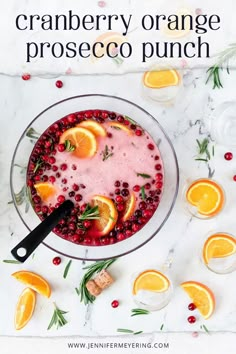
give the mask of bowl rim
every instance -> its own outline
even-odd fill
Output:
[[[46,112],[50,110],[50,109],[70,100],[86,97],[101,97],[110,98],[125,102],[129,104],[134,106],[150,117],[158,126],[162,132],[169,144],[172,152],[175,164],[176,172],[176,181],[175,190],[171,204],[168,212],[162,222],[156,230],[145,241],[141,243],[137,246],[129,250],[118,255],[111,256],[102,258],[100,260],[110,259],[124,256],[135,251],[143,246],[151,240],[161,229],[168,219],[174,207],[177,197],[179,190],[180,177],[178,159],[172,142],[167,134],[162,127],[158,120],[154,118],[154,116],[137,104],[119,96],[103,94],[96,94],[90,93],[81,95],[71,96],[56,102],[46,108],[37,115],[27,126],[21,135],[17,143],[11,160],[10,175],[10,183],[11,195],[13,200],[14,206],[21,220],[30,233],[32,231],[25,221],[18,208],[16,204],[15,196],[13,190],[13,175],[14,161],[20,144],[26,133],[36,120]],[[42,244],[54,252],[61,255],[72,259],[81,260],[94,261],[98,261],[99,259],[90,257],[85,258],[72,256],[64,253],[54,248],[43,241]],[[107,248],[109,246],[102,246]]]

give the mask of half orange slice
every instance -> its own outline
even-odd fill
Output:
[[[43,201],[45,201],[49,198],[55,195],[56,191],[56,189],[51,183],[45,182],[41,182],[43,183],[38,183],[34,185],[35,189],[36,189],[37,193]]]
[[[75,147],[75,150],[71,153],[73,154],[80,158],[87,158],[92,157],[96,154],[97,150],[97,141],[95,135],[89,130],[85,128],[81,127],[75,127],[69,129],[64,132],[60,138],[60,142],[61,144],[65,143],[66,140],[70,141],[71,145]]]
[[[220,234],[215,234],[209,237],[206,241],[203,248],[203,259],[206,265],[207,264],[209,263],[210,259],[215,258],[221,258],[229,256],[235,253],[236,251],[236,239],[233,237],[227,234],[219,233]]]
[[[125,210],[122,219],[124,221],[128,220],[133,214],[135,210],[136,202],[136,197],[134,192],[132,192],[127,200],[125,204]]]
[[[51,293],[51,289],[49,284],[44,278],[37,274],[29,271],[26,271],[22,270],[24,271],[19,271],[12,274],[13,277],[38,293],[48,298],[50,297]]]
[[[92,120],[84,120],[86,121],[82,121],[78,126],[83,127],[89,130],[97,137],[105,137],[106,135],[106,131],[102,125],[97,122],[96,122]]]
[[[135,280],[133,286],[133,294],[135,295],[137,294],[139,290],[145,290],[153,292],[162,292],[166,291],[169,287],[170,283],[167,277],[163,274],[155,270],[147,270],[139,274],[139,275]]]
[[[108,122],[109,126],[115,129],[120,130],[125,132],[129,135],[132,135],[133,133],[133,131],[126,126],[118,122],[109,122],[109,124]]]
[[[22,293],[19,298],[16,308],[15,315],[15,326],[16,330],[19,330],[26,326],[26,325],[30,320],[33,314],[35,307],[36,300],[36,296],[35,292],[31,289],[30,288],[26,288]]]
[[[92,201],[92,205],[94,206],[98,206],[99,215],[98,219],[94,220],[93,225],[93,235],[101,237],[108,234],[114,227],[117,221],[118,217],[118,213],[115,206],[113,202],[110,198],[104,196],[98,195],[97,195],[93,197]]]
[[[215,305],[215,298],[213,292],[205,285],[201,283],[194,281],[188,281],[181,284],[182,289],[185,290],[197,308],[204,318],[207,319],[211,316],[214,311]]]
[[[169,69],[171,70],[163,70],[149,71],[145,72],[143,78],[143,82],[146,87],[151,88],[157,89],[166,87],[171,86],[175,86],[179,84],[179,76],[177,71],[173,69]]]

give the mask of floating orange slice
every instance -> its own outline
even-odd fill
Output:
[[[97,150],[97,143],[95,135],[89,130],[82,127],[75,127],[69,129],[64,132],[60,138],[60,143],[64,144],[66,140],[69,140],[72,146],[75,146],[75,150],[72,153],[78,157],[81,158],[87,158],[92,157],[96,154]]]
[[[223,208],[224,200],[224,194],[222,188],[218,184],[213,181],[206,179],[201,179],[194,182],[188,189],[186,195],[187,201],[191,204],[197,207],[200,214],[208,216],[212,216],[216,214]]]
[[[49,298],[51,294],[51,290],[50,286],[46,280],[44,278],[37,274],[32,272],[26,271],[20,271],[13,273],[12,276],[19,281],[23,283],[30,288],[34,290],[38,293],[48,298]]]
[[[126,126],[118,122],[111,122],[107,123],[110,124],[108,125],[115,129],[124,131],[125,132],[129,135],[132,135],[133,133],[133,131]]]
[[[46,201],[48,198],[54,196],[56,192],[56,188],[50,183],[46,182],[41,182],[43,183],[38,183],[34,185],[35,189],[36,189],[37,193],[40,197],[43,200],[41,201]]]
[[[233,237],[227,234],[219,233],[220,234],[215,234],[209,237],[206,241],[203,248],[203,258],[205,263],[208,264],[210,259],[213,258],[221,258],[229,256],[235,253],[236,251],[236,239]]]
[[[136,202],[136,197],[134,192],[132,192],[126,202],[125,207],[124,216],[123,214],[122,220],[125,221],[129,219],[133,214],[135,210]]]
[[[173,69],[169,70],[163,70],[149,71],[145,72],[143,78],[143,82],[146,87],[157,89],[166,87],[171,86],[175,86],[179,84],[179,76],[177,71]]]
[[[192,281],[188,281],[181,284],[182,289],[185,290],[201,314],[205,319],[208,319],[212,314],[214,310],[215,306],[215,298],[213,292],[205,285],[198,282]]]
[[[94,196],[92,202],[93,206],[98,206],[99,214],[99,219],[93,221],[93,235],[98,236],[103,236],[109,233],[114,227],[117,221],[118,215],[118,213],[114,204],[112,200],[104,196],[99,195],[95,195],[97,196]]]
[[[137,294],[139,290],[145,290],[155,292],[162,292],[166,291],[169,287],[170,283],[167,277],[161,273],[155,270],[147,270],[139,274],[139,275],[135,280],[133,286],[133,294],[135,295]]]
[[[36,296],[35,292],[31,289],[30,288],[26,288],[21,294],[16,307],[15,316],[15,326],[16,330],[19,330],[26,326],[26,325],[30,320],[33,314],[35,306],[36,300]]]
[[[106,135],[106,131],[102,125],[97,122],[96,122],[92,120],[85,120],[87,121],[83,121],[78,125],[85,128],[89,130],[97,137],[105,137]]]

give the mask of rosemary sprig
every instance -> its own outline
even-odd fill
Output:
[[[146,179],[151,178],[151,176],[147,174],[143,173],[137,173],[137,176],[143,177],[144,178],[148,178]]]
[[[197,161],[202,161],[207,162],[211,159],[211,155],[209,150],[209,146],[210,142],[208,138],[204,138],[202,142],[201,142],[197,139],[196,139],[198,147],[198,156],[194,159]],[[214,156],[214,145],[212,148],[212,156]]]
[[[135,121],[128,116],[124,115],[126,116],[124,116],[126,120],[127,120],[131,123],[135,125],[137,124]]]
[[[122,333],[137,335],[143,333],[143,331],[135,331],[128,329],[119,328],[118,327],[117,332]]]
[[[80,296],[80,302],[84,302],[85,305],[89,304],[94,302],[96,298],[90,294],[86,287],[87,282],[96,274],[100,272],[104,269],[106,269],[112,265],[116,260],[116,258],[108,260],[100,261],[99,261],[92,264],[83,268],[86,272],[82,278],[80,282],[79,286],[80,287],[75,289],[77,294]]]
[[[114,155],[114,154],[111,149],[109,149],[108,145],[105,145],[105,147],[104,151],[102,151],[103,158],[102,161],[104,161],[108,159],[110,157]]]
[[[22,263],[16,260],[3,260],[3,263],[14,264],[20,264]]]
[[[49,330],[55,325],[57,328],[62,327],[67,324],[67,320],[64,318],[64,314],[68,313],[68,312],[61,310],[57,307],[56,303],[53,303],[55,308],[54,309],[53,315],[47,329]]]
[[[146,198],[145,192],[145,188],[143,185],[141,188],[141,194],[142,200],[145,200]]]
[[[217,59],[216,63],[207,70],[208,76],[206,81],[206,85],[211,79],[213,82],[213,89],[218,88],[218,89],[223,88],[223,87],[220,76],[220,69],[222,72],[224,68],[223,65],[226,64],[226,69],[228,74],[230,73],[229,70],[229,60],[236,56],[236,43],[232,43],[229,47],[224,50],[217,55]]]
[[[36,163],[36,165],[33,171],[35,174],[39,168],[40,168],[43,163],[44,162],[40,159],[42,158],[39,158]]]
[[[131,316],[132,317],[139,315],[146,315],[150,314],[150,311],[144,309],[136,308],[134,309],[132,309],[131,312],[132,313]]]
[[[87,204],[85,211],[79,216],[79,220],[90,220],[99,219],[100,216],[98,206],[91,207],[90,204]]]
[[[164,324],[162,324],[160,328],[160,331],[162,331],[164,327]]]
[[[67,276],[70,268],[71,266],[72,260],[69,260],[69,261],[66,266],[63,274],[63,278],[66,279]]]
[[[65,140],[64,146],[65,144],[65,150],[68,152],[73,152],[75,150],[75,146],[71,144],[70,140]]]
[[[199,327],[202,329],[204,329],[207,334],[211,334],[210,333],[207,327],[204,325],[204,324]]]

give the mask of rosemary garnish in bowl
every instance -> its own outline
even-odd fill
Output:
[[[133,317],[139,315],[146,315],[150,314],[150,311],[146,310],[147,309],[136,308],[134,309],[132,309],[131,312],[131,317]]]
[[[114,152],[113,154],[112,149],[109,149],[108,145],[105,145],[105,148],[102,152],[103,157],[102,161],[104,161],[108,159],[110,157],[114,155]]]
[[[80,282],[79,286],[80,287],[75,289],[77,294],[80,296],[80,302],[84,302],[85,305],[89,304],[94,302],[96,298],[92,295],[89,292],[86,287],[87,282],[95,275],[100,272],[104,269],[106,269],[112,265],[116,260],[116,258],[102,261],[98,261],[90,265],[83,268],[86,272]]]
[[[141,194],[142,200],[145,200],[146,199],[145,188],[143,185],[141,188]]]
[[[100,216],[98,206],[91,207],[90,204],[87,204],[86,208],[83,213],[79,216],[79,220],[90,220],[99,219]]]
[[[49,330],[55,325],[57,329],[60,327],[62,327],[67,324],[67,320],[65,319],[64,314],[69,313],[58,308],[55,302],[53,303],[55,308],[54,309],[53,315],[50,322],[48,327],[47,329]]]
[[[137,176],[143,177],[144,178],[148,178],[146,179],[151,178],[151,176],[147,174],[143,173],[137,173]]]
[[[70,140],[65,140],[64,146],[65,144],[65,150],[68,152],[73,152],[75,150],[75,146],[71,144]]]
[[[42,166],[43,162],[40,157],[36,162],[35,168],[34,168],[33,172],[36,173],[38,169]]]

